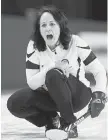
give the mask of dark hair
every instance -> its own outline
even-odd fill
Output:
[[[70,40],[71,40],[71,33],[68,27],[67,26],[67,19],[61,11],[54,6],[43,6],[39,11],[37,15],[37,17],[35,23],[33,36],[34,46],[35,50],[36,48],[40,51],[45,51],[46,49],[45,41],[44,40],[40,33],[40,19],[42,15],[44,12],[48,12],[52,14],[55,20],[56,20],[60,27],[60,38],[59,38],[61,43],[64,47],[64,49],[68,49]]]

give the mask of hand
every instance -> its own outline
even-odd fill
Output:
[[[101,112],[104,108],[105,106],[105,102],[106,98],[105,93],[104,93],[100,91],[95,91],[97,92],[92,93],[92,99],[89,105],[89,107],[92,119],[93,118],[98,117]]]
[[[65,77],[69,77],[70,72],[72,67],[69,66],[69,62],[68,61],[64,59],[63,61],[57,61],[55,65],[55,68],[57,68],[61,70],[62,70],[63,74],[67,76]]]

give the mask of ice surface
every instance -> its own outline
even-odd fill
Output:
[[[15,117],[9,112],[6,106],[6,104],[7,100],[10,95],[10,94],[3,94],[1,97],[1,135],[2,140],[46,140],[44,133],[44,127],[40,128],[37,127],[26,121],[26,120]],[[90,117],[85,120],[78,126],[79,138],[75,139],[71,139],[74,140],[107,140],[107,120],[108,122],[107,115],[108,106],[107,104],[105,108],[102,112],[98,118],[92,119]],[[81,115],[86,112],[87,108],[84,108],[83,110],[77,113],[76,114],[78,118]],[[7,92],[9,93],[9,91],[5,91],[5,93]]]

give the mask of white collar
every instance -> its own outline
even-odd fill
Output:
[[[52,50],[47,46],[49,45],[46,45],[47,50],[50,52],[55,52],[56,51],[57,52],[61,50],[62,48],[63,50],[63,47],[61,43],[60,43],[56,46],[57,47]]]

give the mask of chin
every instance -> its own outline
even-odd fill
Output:
[[[49,42],[48,46],[53,46],[51,47],[55,46],[54,42],[53,44],[50,44]]]

